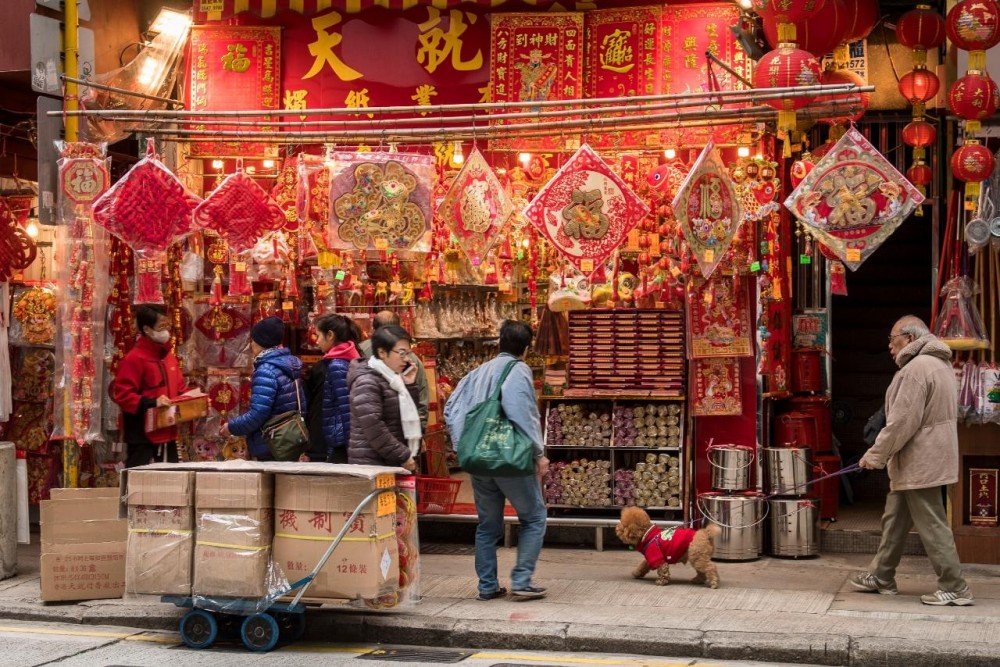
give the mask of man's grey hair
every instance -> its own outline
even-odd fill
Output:
[[[898,320],[900,334],[905,334],[917,339],[929,334],[930,330],[923,320],[913,315],[906,315]]]

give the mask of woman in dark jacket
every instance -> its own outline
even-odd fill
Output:
[[[272,456],[263,438],[262,428],[270,418],[289,411],[299,410],[306,416],[306,402],[299,386],[302,365],[301,361],[282,345],[284,337],[284,322],[278,317],[269,317],[256,324],[251,331],[251,352],[254,356],[254,370],[252,378],[250,406],[248,411],[228,421],[222,428],[222,436],[246,436],[250,455],[257,460],[271,460]]]
[[[310,441],[309,460],[315,462],[348,463],[347,447],[350,431],[350,407],[347,375],[350,362],[361,357],[357,344],[360,339],[360,333],[354,323],[344,316],[333,314],[320,317],[314,322],[318,336],[318,344],[324,355],[322,360],[312,365],[306,375],[305,383],[307,392]]]
[[[419,450],[421,434],[419,415],[416,407],[420,392],[416,385],[416,366],[410,359],[410,336],[398,325],[389,325],[378,328],[372,336],[372,358],[352,361],[348,374],[348,385],[350,392],[350,432],[348,456],[351,464],[401,466],[412,471],[416,468],[415,457]]]

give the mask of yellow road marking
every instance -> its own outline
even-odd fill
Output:
[[[622,660],[595,658],[584,658],[546,655],[548,656],[517,654],[491,653],[475,653],[468,658],[474,659],[538,661],[594,665],[640,665],[648,667],[687,667],[688,662],[658,662],[642,660]]]
[[[27,628],[7,626],[0,626],[0,632],[28,634],[71,636],[127,640],[128,641],[141,641],[157,643],[178,643],[178,640],[162,636],[115,632],[97,631],[67,630],[44,628]]]

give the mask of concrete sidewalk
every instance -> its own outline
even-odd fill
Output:
[[[905,558],[897,577],[900,595],[894,597],[854,592],[847,577],[866,564],[870,556],[837,554],[806,560],[764,559],[748,563],[719,563],[721,587],[714,591],[688,582],[695,572],[684,565],[672,568],[673,583],[667,587],[654,586],[651,575],[639,582],[628,576],[638,558],[633,552],[546,548],[542,554],[535,582],[550,589],[547,598],[534,601],[477,601],[472,547],[431,544],[422,557],[423,603],[409,610],[373,611],[346,604],[312,609],[307,613],[309,638],[316,640],[481,648],[603,652],[874,667],[977,666],[1000,666],[1000,566],[966,566],[966,574],[976,599],[975,607],[924,607],[918,597],[937,588],[929,562],[923,557]],[[49,604],[39,602],[38,547],[20,547],[19,576],[0,582],[0,618],[174,629],[182,611],[152,598]],[[500,548],[501,574],[508,573],[514,561],[514,550]]]

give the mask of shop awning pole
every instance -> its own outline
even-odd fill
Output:
[[[181,106],[185,105],[182,101],[138,92],[85,80],[71,77],[64,74],[59,76],[67,85],[74,84],[124,95],[154,101],[166,103]]]
[[[475,115],[434,117],[420,116],[404,120],[409,125],[440,125],[441,121],[458,122],[479,122],[488,123],[500,118],[504,120],[548,118],[569,118],[580,115],[580,110],[572,109],[535,112],[517,112],[500,116],[489,116]],[[654,103],[641,107],[630,105],[606,107],[590,112],[599,114],[616,113],[645,112],[661,110],[691,108],[705,105],[705,101],[701,99]],[[374,123],[386,122],[383,118],[365,120],[267,121],[268,127],[371,127]],[[201,126],[260,127],[262,120],[221,120],[200,118],[189,122]],[[116,115],[105,116],[104,120],[119,122],[177,122],[173,119],[166,120],[160,119],[154,120],[143,117],[142,112],[132,112],[123,109]],[[776,93],[764,95],[746,95],[726,100],[726,104],[736,104],[797,97],[786,93]],[[854,92],[850,84],[843,86],[843,94],[850,94]],[[368,115],[367,110],[355,110],[351,115]]]
[[[644,102],[659,102],[672,100],[701,99],[713,105],[720,99],[725,100],[731,97],[749,96],[751,100],[758,99],[763,95],[776,94],[790,98],[797,97],[852,93],[874,92],[874,86],[858,86],[851,84],[818,85],[811,86],[768,88],[745,90],[687,93],[647,96],[626,96],[603,98],[525,102],[507,102],[472,104],[390,106],[358,108],[336,108],[289,110],[199,111],[154,109],[132,112],[145,118],[159,117],[183,120],[193,118],[233,118],[237,117],[262,118],[285,116],[343,115],[363,113],[383,115],[394,114],[409,114],[414,116],[484,110],[506,110],[520,108],[571,107],[593,112],[602,105],[627,103],[635,104],[639,110]],[[66,111],[77,116],[99,117],[122,114],[123,110],[86,110]],[[47,112],[54,117],[62,112]]]

